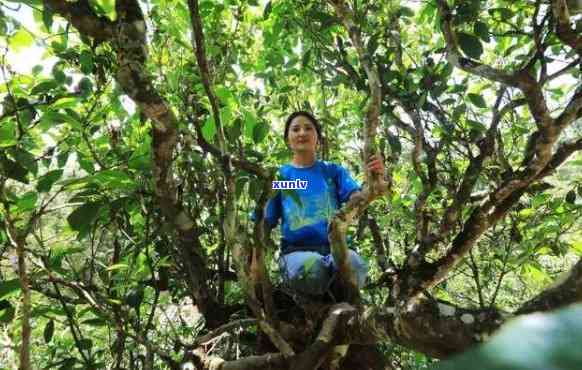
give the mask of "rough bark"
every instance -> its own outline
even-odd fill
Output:
[[[360,195],[362,199],[357,199],[354,203],[350,202],[330,221],[329,236],[333,256],[338,266],[340,283],[346,287],[347,302],[356,302],[359,298],[355,274],[351,269],[348,257],[348,248],[345,238],[347,228],[354,218],[362,213],[370,202],[388,192],[388,187],[382,175],[366,172],[367,183]],[[361,37],[361,31],[354,21],[354,13],[343,0],[329,0],[348,33],[361,62],[367,76],[370,99],[366,113],[366,119],[363,131],[364,141],[364,168],[370,157],[377,152],[375,141],[379,121],[382,98],[381,84],[377,68],[372,62],[372,56],[367,52]]]
[[[582,302],[582,258],[574,267],[551,286],[540,294],[524,304],[516,313],[519,314],[525,314],[537,311],[547,311],[565,306],[573,303]]]
[[[556,20],[556,32],[561,41],[573,48],[578,54],[582,56],[582,36],[570,26],[570,17],[566,0],[552,0],[551,3],[552,11],[553,15]]]
[[[8,231],[8,235],[11,242],[16,251],[17,263],[18,268],[17,272],[20,281],[22,294],[21,305],[21,342],[19,348],[19,361],[18,370],[28,370],[32,369],[30,360],[31,348],[31,327],[30,323],[31,303],[30,283],[27,271],[25,244],[25,240],[14,226],[11,221],[7,220],[6,223]]]

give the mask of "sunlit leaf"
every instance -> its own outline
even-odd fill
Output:
[[[79,231],[83,228],[91,225],[96,218],[100,209],[102,206],[102,204],[98,202],[88,202],[83,205],[72,212],[67,218],[69,224],[73,230]]]
[[[15,52],[19,52],[28,47],[32,45],[34,41],[34,39],[30,32],[23,28],[21,28],[10,38],[9,45],[11,50]]]
[[[4,299],[12,295],[16,292],[18,292],[21,288],[21,284],[19,279],[12,279],[10,280],[6,280],[0,281],[0,300]]]
[[[15,121],[10,120],[6,120],[0,124],[0,147],[9,147],[14,145],[18,142],[17,137],[17,126]]]
[[[216,133],[216,126],[212,117],[209,116],[207,120],[205,122],[202,128],[202,133],[205,140],[211,143]]]

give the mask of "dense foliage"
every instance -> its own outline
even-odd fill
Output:
[[[308,352],[327,359],[339,344],[353,343],[341,368],[377,368],[380,359],[393,368],[418,369],[487,339],[509,316],[551,310],[582,299],[582,172],[582,31],[582,8],[577,1],[519,0],[336,1],[152,0],[12,0],[0,1],[1,95],[0,141],[0,368],[45,369],[134,369],[175,368],[189,362],[206,369],[212,356],[226,360],[224,369],[247,369],[243,358],[275,351],[289,368],[311,361]],[[319,332],[327,312],[305,307],[302,297],[289,297],[276,268],[278,231],[269,236],[249,220],[249,213],[264,206],[276,168],[291,158],[282,136],[283,119],[294,110],[310,110],[321,120],[325,141],[319,157],[344,165],[372,190],[376,180],[363,173],[364,156],[378,149],[386,160],[388,189],[346,206],[359,216],[347,232],[370,265],[369,285],[352,301],[359,319],[334,322],[333,341]],[[374,363],[354,362],[362,352]],[[210,331],[234,321],[221,333]],[[531,327],[513,328],[527,334]],[[332,359],[321,366],[335,368]],[[285,352],[290,343],[293,360]]]

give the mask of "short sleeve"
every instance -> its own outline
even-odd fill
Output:
[[[348,201],[352,193],[356,191],[361,191],[361,187],[352,177],[347,169],[340,165],[336,165],[337,174],[338,196],[340,203],[344,203]]]
[[[264,216],[266,224],[271,228],[275,227],[277,225],[280,218],[282,214],[282,207],[281,203],[282,201],[281,196],[281,192],[277,191],[276,195],[268,201],[265,210],[265,214]],[[256,223],[256,213],[254,210],[251,215],[251,220]]]

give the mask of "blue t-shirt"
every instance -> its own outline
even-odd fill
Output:
[[[308,182],[305,189],[278,191],[274,197],[268,201],[265,214],[265,222],[271,227],[276,226],[281,217],[282,237],[281,244],[283,254],[288,253],[294,250],[313,249],[308,247],[320,247],[313,250],[329,251],[328,230],[328,222],[334,215],[340,205],[346,202],[354,191],[361,190],[361,188],[344,167],[333,163],[318,160],[309,168],[298,168],[288,164],[282,166],[279,170],[281,180],[292,181],[299,180]],[[292,196],[289,192],[295,192],[296,196]]]

